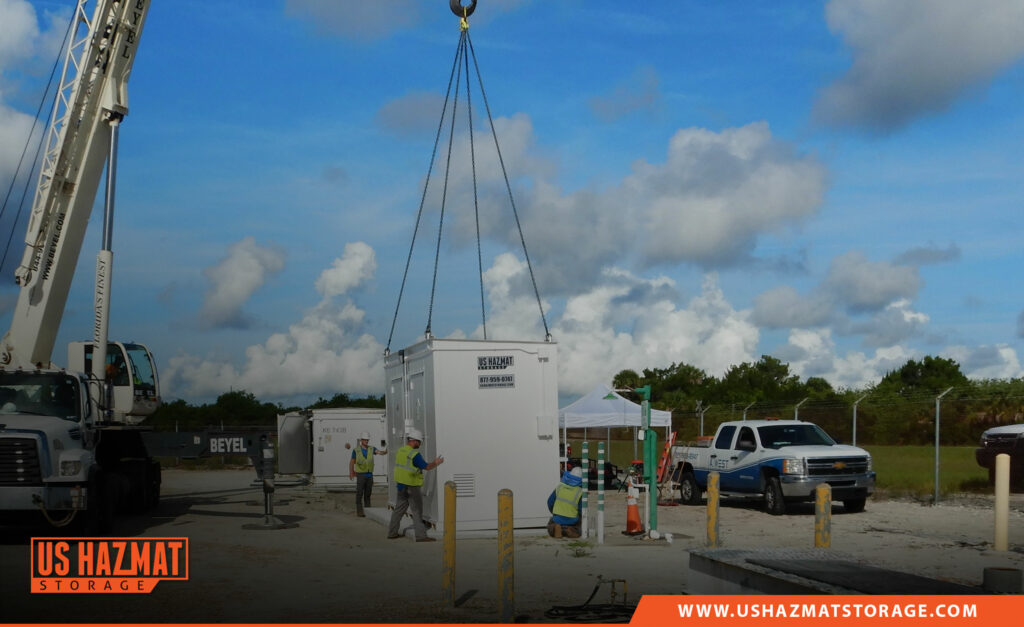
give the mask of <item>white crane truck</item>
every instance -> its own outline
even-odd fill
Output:
[[[819,427],[811,423],[795,420],[751,420],[725,422],[719,426],[714,437],[700,445],[675,445],[672,450],[673,476],[678,483],[681,501],[689,505],[700,504],[711,472],[719,472],[719,493],[724,497],[753,497],[763,499],[766,511],[774,515],[785,514],[787,501],[814,501],[817,484],[826,483],[831,486],[833,499],[842,501],[847,512],[864,511],[866,500],[874,490],[875,480],[870,453],[858,447],[838,444]]]
[[[112,263],[111,240],[119,123],[127,112],[127,84],[150,0],[96,0],[90,18],[86,6],[92,0],[78,0],[69,36],[28,225],[24,254],[14,276],[20,290],[10,326],[0,343],[0,519],[44,516],[55,527],[78,521],[89,532],[107,531],[117,510],[144,510],[159,502],[160,465],[146,453],[139,423],[159,405],[158,382],[152,356],[144,345],[107,341]],[[105,163],[107,172],[102,248],[97,257],[92,341],[70,343],[66,370],[50,360]]]

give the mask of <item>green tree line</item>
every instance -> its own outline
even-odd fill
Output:
[[[674,364],[666,368],[620,371],[611,382],[615,389],[632,389],[650,384],[652,407],[673,411],[673,428],[681,439],[692,439],[698,435],[703,414],[703,433],[709,436],[722,421],[761,418],[798,418],[819,424],[837,439],[849,443],[853,438],[853,415],[856,406],[856,441],[865,444],[927,444],[935,441],[936,398],[948,390],[940,402],[941,443],[945,445],[967,445],[977,443],[982,431],[992,426],[1024,422],[1024,379],[996,380],[970,380],[962,372],[957,362],[946,358],[927,356],[920,360],[909,360],[901,367],[887,373],[877,384],[861,389],[836,389],[823,378],[813,377],[803,380],[791,373],[788,365],[771,356],[763,356],[757,362],[734,365],[719,378],[689,364]]]
[[[196,406],[181,399],[162,404],[146,422],[147,426],[151,426],[158,430],[177,430],[184,431],[199,430],[211,426],[228,428],[246,426],[270,427],[276,429],[278,415],[305,409],[359,407],[384,408],[384,396],[353,397],[341,392],[328,399],[321,398],[305,408],[297,406],[286,407],[282,405],[259,401],[252,393],[243,390],[227,392],[219,396],[215,402]]]

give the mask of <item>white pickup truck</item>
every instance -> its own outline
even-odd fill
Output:
[[[983,432],[980,441],[980,447],[976,449],[976,459],[978,464],[988,470],[990,484],[995,482],[995,459],[998,454],[1004,453],[1010,455],[1010,486],[1024,488],[1024,423],[1020,424],[1006,425],[991,428]]]
[[[713,439],[698,445],[675,445],[672,450],[673,478],[679,489],[683,504],[696,505],[702,503],[702,492],[706,490],[710,471],[719,472],[719,489],[723,497],[763,497],[766,510],[773,515],[785,514],[787,501],[814,501],[816,487],[822,483],[830,484],[833,498],[842,502],[847,512],[861,512],[874,489],[875,477],[870,454],[861,448],[838,444],[819,427],[807,422],[792,420],[752,420],[726,422],[720,425]]]

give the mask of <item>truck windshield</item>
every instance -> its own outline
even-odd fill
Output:
[[[834,445],[835,443],[824,431],[814,424],[801,424],[799,425],[775,425],[758,427],[758,431],[762,444],[766,448],[777,449],[784,446],[805,445]]]
[[[79,389],[75,377],[64,373],[46,372],[15,372],[0,374],[0,414],[32,414],[58,417],[65,420],[78,421],[80,408]]]

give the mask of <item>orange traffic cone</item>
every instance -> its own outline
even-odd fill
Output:
[[[636,498],[634,494],[635,489],[631,486],[627,494],[627,515],[626,530],[622,532],[625,535],[639,535],[644,533],[643,527],[641,522]]]

